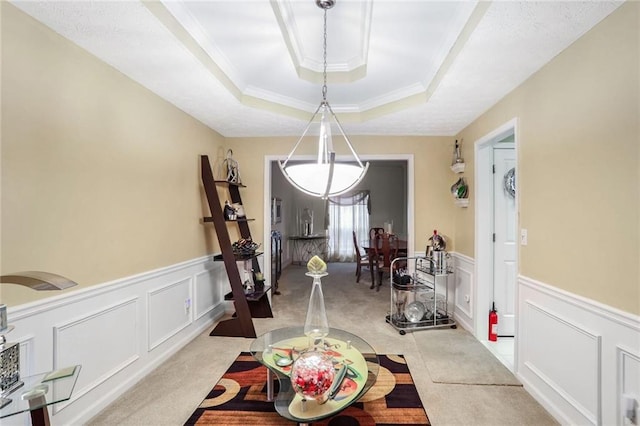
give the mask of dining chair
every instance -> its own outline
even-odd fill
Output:
[[[385,234],[384,228],[380,227],[371,227],[369,231],[369,248],[368,253],[370,260],[369,265],[373,265],[371,270],[372,282],[372,289],[375,281],[375,276],[374,278],[377,262],[377,254],[375,250],[375,246],[378,241],[379,243],[378,237]]]
[[[352,231],[353,235],[353,239],[354,247],[356,255],[356,282],[358,283],[361,275],[362,267],[366,267],[369,268],[369,258],[367,252],[363,255],[361,250],[358,244],[357,239],[356,232]]]
[[[391,274],[391,263],[398,255],[398,241],[397,236],[384,233],[377,234],[373,245],[376,258],[374,264],[377,271],[378,279],[377,291],[379,291],[384,273]],[[375,283],[372,283],[370,289],[374,288]]]
[[[369,231],[369,239],[372,241],[376,239],[376,237],[385,233],[384,228],[380,227],[371,227]]]

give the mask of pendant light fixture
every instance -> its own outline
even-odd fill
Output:
[[[307,194],[325,199],[331,196],[343,194],[357,185],[364,177],[370,163],[363,164],[355,151],[327,100],[327,11],[335,5],[335,0],[316,0],[316,5],[324,10],[323,57],[323,77],[322,100],[294,147],[285,160],[279,162],[279,166],[287,180],[296,188]],[[290,163],[291,158],[316,120],[319,114],[319,134],[316,160],[312,162],[298,162]],[[350,161],[336,163],[332,137],[331,126],[332,120],[342,136],[354,159]]]

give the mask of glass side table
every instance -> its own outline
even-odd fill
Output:
[[[338,389],[337,394],[324,404],[320,404],[315,401],[306,401],[293,390],[290,379],[291,366],[297,355],[310,347],[309,338],[304,335],[304,326],[298,326],[272,330],[258,337],[251,343],[250,350],[255,359],[267,367],[267,401],[273,401],[277,413],[285,418],[302,424],[306,424],[333,416],[357,401],[376,383],[379,367],[379,359],[373,348],[360,337],[342,330],[330,328],[329,333],[325,338],[325,344],[323,352],[331,356],[336,367],[344,365],[348,367],[345,376]],[[279,391],[274,401],[274,375],[279,379]]]
[[[69,400],[71,396],[81,369],[80,365],[70,367],[61,369],[50,372],[21,378],[23,385],[3,397],[0,401],[0,419],[29,411],[31,416],[32,426],[50,426],[50,421],[47,406]]]

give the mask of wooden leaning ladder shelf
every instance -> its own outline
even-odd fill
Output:
[[[245,185],[214,179],[208,156],[201,155],[201,168],[202,180],[210,211],[212,216],[204,218],[204,222],[213,222],[222,255],[214,256],[214,260],[223,260],[232,291],[225,296],[225,300],[233,300],[236,313],[232,318],[220,321],[210,334],[214,336],[242,337],[255,338],[256,334],[252,318],[271,318],[273,315],[267,294],[272,286],[265,285],[263,290],[249,294],[245,294],[241,277],[237,262],[251,260],[254,272],[260,272],[260,267],[257,259],[262,253],[257,252],[252,256],[238,256],[233,251],[227,226],[231,222],[236,222],[242,238],[251,238],[248,222],[253,219],[240,218],[236,220],[225,220],[222,204],[218,195],[217,186],[222,185],[227,186],[232,203],[242,203],[239,189]]]

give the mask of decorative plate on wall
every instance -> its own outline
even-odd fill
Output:
[[[516,183],[515,172],[515,168],[512,168],[505,173],[503,182],[505,191],[513,198],[515,198]]]

